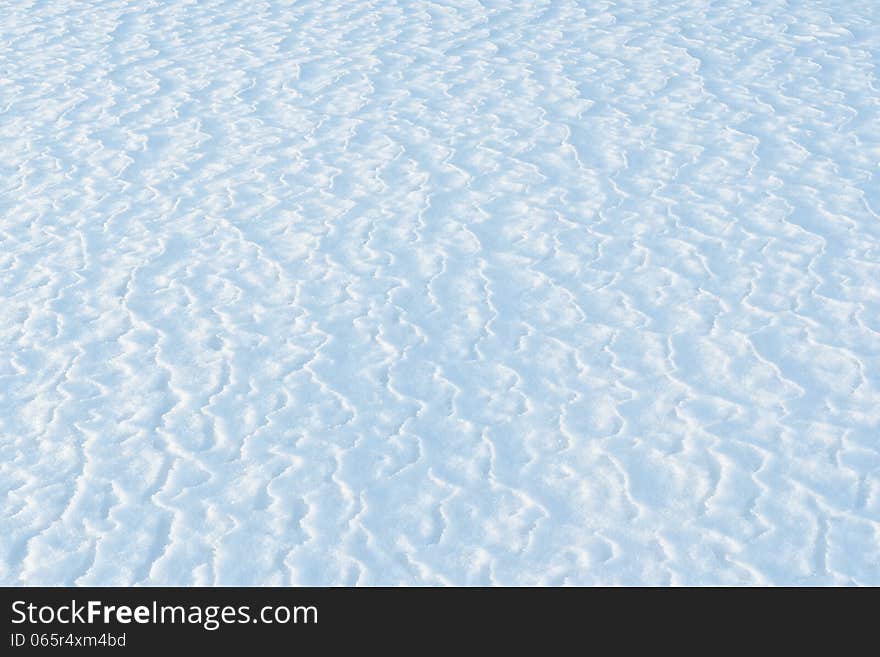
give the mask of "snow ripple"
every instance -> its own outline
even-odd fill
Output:
[[[880,5],[872,0],[453,1],[7,0],[0,6],[0,581],[7,584],[880,584],[880,84]]]

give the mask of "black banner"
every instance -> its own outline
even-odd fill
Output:
[[[589,653],[601,642],[613,641],[618,650],[643,645],[646,641],[668,646],[691,642],[709,632],[729,645],[760,636],[786,633],[792,623],[802,638],[832,624],[846,607],[828,604],[827,595],[804,589],[755,590],[460,588],[4,588],[2,594],[4,632],[0,654],[11,655],[36,651],[94,650],[135,653],[165,649],[234,650],[302,649],[343,650],[355,645],[368,648],[396,647],[419,653],[427,649],[457,650],[468,647],[475,638],[494,644],[536,649],[542,654],[578,646]],[[861,613],[846,611],[847,636],[873,631],[874,592],[861,603]]]

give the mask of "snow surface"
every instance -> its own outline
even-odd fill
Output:
[[[880,4],[875,0],[366,1],[0,0],[0,582],[7,584],[880,584]]]

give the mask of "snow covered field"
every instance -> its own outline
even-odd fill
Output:
[[[372,0],[41,0],[0,0],[0,584],[880,584],[880,4],[875,0]]]

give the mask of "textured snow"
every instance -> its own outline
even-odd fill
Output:
[[[0,582],[7,584],[880,584],[880,4],[875,0],[367,1],[1,0],[0,22]]]

